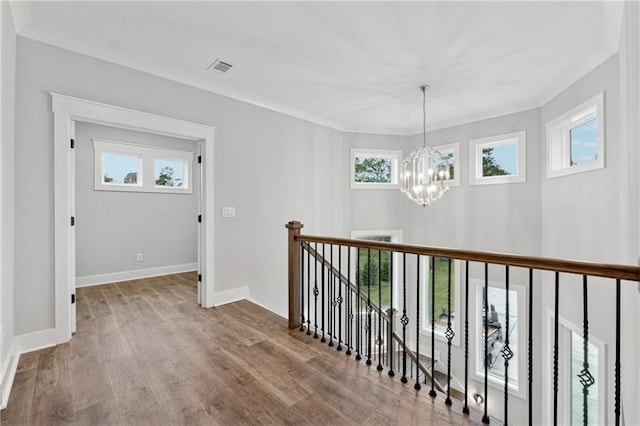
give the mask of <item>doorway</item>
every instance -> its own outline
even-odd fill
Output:
[[[76,256],[75,235],[75,122],[95,123],[118,128],[145,132],[199,142],[202,173],[198,228],[198,271],[199,283],[198,300],[202,307],[213,307],[214,286],[213,259],[213,145],[215,128],[162,116],[52,93],[52,107],[54,114],[54,182],[55,272],[55,324],[53,340],[58,344],[70,340],[72,331],[75,327],[75,287],[76,279],[75,262]]]

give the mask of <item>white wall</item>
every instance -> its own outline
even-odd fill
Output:
[[[16,33],[8,2],[0,2],[1,57],[0,74],[0,90],[1,106],[0,129],[1,138],[0,149],[0,301],[0,382],[3,386],[0,390],[0,405],[5,404],[8,397],[6,385],[13,377],[7,377],[7,373],[11,374],[9,367],[13,355],[12,350],[15,334],[15,260],[14,256],[15,244],[15,212],[14,208],[15,188],[14,170],[15,134],[15,92],[16,70]]]
[[[187,265],[197,263],[197,226],[199,181],[198,177],[199,169],[194,157],[191,182],[194,186],[192,194],[180,194],[101,191],[94,189],[94,151],[92,138],[96,138],[162,148],[169,148],[197,152],[197,142],[92,124],[77,122],[75,131],[76,151],[76,272],[79,282],[91,276],[162,267]],[[136,253],[143,253],[143,262],[136,262]]]

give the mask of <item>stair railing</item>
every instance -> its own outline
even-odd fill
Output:
[[[588,424],[589,387],[595,383],[588,361],[589,336],[587,304],[589,278],[596,277],[612,280],[615,285],[615,361],[613,403],[615,425],[621,424],[621,282],[640,282],[640,267],[603,264],[507,254],[483,252],[343,238],[301,235],[301,222],[288,222],[289,328],[303,331],[349,355],[355,353],[355,360],[366,359],[367,366],[375,364],[378,371],[388,370],[389,377],[400,373],[402,382],[413,381],[415,390],[420,390],[423,384],[430,385],[429,395],[434,398],[440,393],[445,393],[445,404],[451,406],[451,347],[455,334],[452,327],[454,316],[451,305],[452,279],[451,266],[454,259],[464,264],[464,393],[461,410],[469,415],[469,299],[470,265],[481,266],[482,333],[477,343],[482,346],[484,396],[473,395],[476,403],[482,405],[482,421],[489,424],[488,401],[488,369],[498,358],[504,371],[503,412],[490,414],[508,425],[509,389],[509,362],[515,354],[509,340],[513,337],[510,326],[510,273],[526,271],[528,276],[527,357],[528,423],[534,423],[533,402],[533,287],[544,283],[534,281],[534,271],[551,271],[553,275],[554,296],[553,335],[553,424],[559,424],[558,394],[559,390],[559,304],[560,274],[576,274],[582,277],[583,323],[583,368],[579,375],[583,393],[583,424]],[[435,309],[436,257],[449,263],[446,279],[447,305],[440,319],[447,326],[443,333],[447,345],[446,368],[446,384],[437,382],[435,347],[436,326]],[[505,298],[503,320],[499,321],[493,306],[489,302],[489,265],[504,267],[502,278]],[[372,267],[386,252],[389,260],[389,302],[383,302],[382,267]],[[430,354],[421,354],[420,336],[422,327],[430,327]],[[420,290],[425,279],[430,283],[428,306],[421,306]],[[426,277],[421,265],[426,257],[431,260],[430,277]],[[400,268],[401,282],[394,282],[393,268]],[[407,268],[408,261],[417,265],[414,276]],[[426,309],[430,314],[429,322],[420,317]],[[393,263],[397,254],[401,260],[399,266]],[[402,300],[393,300],[396,293],[401,295]],[[497,344],[500,351],[489,349]],[[456,312],[456,317],[459,322],[462,315]],[[394,318],[401,313],[399,321]]]

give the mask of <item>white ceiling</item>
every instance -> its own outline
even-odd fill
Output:
[[[605,1],[573,2],[198,2],[29,2],[16,4],[14,10],[20,35],[174,80],[342,130],[407,135],[421,132],[421,95],[417,87],[421,83],[431,84],[427,100],[429,128],[438,128],[540,106],[618,50],[623,3]],[[205,70],[217,57],[234,66],[225,76]]]

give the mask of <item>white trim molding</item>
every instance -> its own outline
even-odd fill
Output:
[[[8,357],[4,362],[2,366],[0,385],[1,400],[0,401],[0,409],[6,408],[8,402],[17,368],[19,359],[19,355],[17,352],[17,338],[14,338],[10,346]]]
[[[197,262],[188,264],[167,266],[119,272],[104,274],[77,277],[76,282],[76,287],[84,287],[133,280],[187,272],[195,271],[199,270]]]
[[[52,344],[64,343],[70,340],[75,321],[75,310],[71,303],[71,296],[75,290],[75,240],[73,236],[74,229],[69,220],[75,215],[74,190],[75,156],[69,142],[73,138],[76,121],[98,124],[168,136],[189,140],[201,141],[203,165],[201,212],[203,219],[198,225],[199,241],[203,241],[199,256],[199,272],[202,276],[202,282],[199,286],[199,302],[204,307],[214,307],[214,176],[213,172],[215,127],[209,126],[78,98],[51,93],[54,118],[54,201],[55,297],[55,332]]]
[[[213,294],[213,300],[214,306],[218,306],[249,298],[249,287],[242,287],[240,288],[234,289],[220,292]]]
[[[497,184],[510,183],[518,183],[526,181],[526,131],[520,131],[511,133],[469,140],[469,185],[475,185]],[[504,147],[514,145],[516,149],[514,161],[516,166],[516,170],[513,174],[489,176],[484,176],[483,158],[485,149]]]

